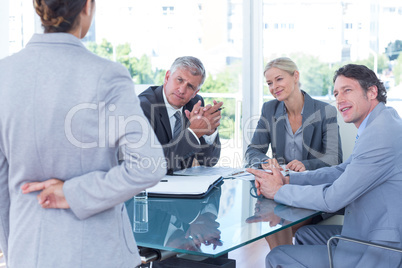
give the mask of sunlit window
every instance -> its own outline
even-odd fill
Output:
[[[256,1],[262,5],[249,14],[243,10],[249,0],[230,0],[224,1],[202,0],[154,0],[150,1],[130,0],[97,0],[96,16],[90,31],[84,41],[88,48],[99,55],[121,63],[128,69],[134,81],[137,94],[151,85],[159,85],[163,82],[164,74],[176,57],[190,55],[200,58],[205,65],[208,75],[201,92],[207,102],[217,99],[225,102],[220,130],[223,146],[222,153],[230,155],[239,154],[240,159],[243,151],[242,144],[241,118],[244,93],[263,92],[263,100],[252,101],[251,106],[258,106],[272,98],[260,74],[261,88],[243,88],[243,81],[251,78],[243,76],[244,58],[251,55],[244,55],[245,37],[252,39],[251,43],[262,42],[263,64],[276,57],[287,56],[293,59],[300,69],[302,89],[317,98],[333,101],[332,92],[332,78],[334,71],[342,65],[352,62],[366,65],[375,71],[384,82],[388,90],[388,104],[396,108],[402,115],[402,55],[402,31],[395,30],[402,24],[402,2],[398,0],[368,1],[351,0],[347,1],[336,0],[308,1],[291,0],[287,1],[266,0]],[[3,55],[13,54],[25,46],[34,32],[40,32],[41,28],[32,8],[32,1],[16,0],[5,0],[0,3],[0,9],[5,5],[9,11],[7,23],[8,34],[8,54],[4,46],[0,46]],[[261,31],[252,35],[242,26],[255,17],[257,10],[262,11],[262,16],[259,22]],[[257,59],[253,59],[253,64],[261,62]]]

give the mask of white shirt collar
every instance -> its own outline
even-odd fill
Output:
[[[167,110],[168,116],[170,118],[178,111],[180,111],[182,114],[183,107],[179,108],[181,109],[176,109],[169,103],[165,94],[164,87],[162,90],[163,95],[163,99]]]

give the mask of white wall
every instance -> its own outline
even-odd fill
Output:
[[[337,115],[337,122],[338,122],[341,139],[343,156],[343,162],[348,159],[352,152],[355,144],[356,134],[357,136],[357,130],[356,126],[352,123],[345,123],[342,116],[340,114],[338,110]],[[325,101],[336,107],[336,102],[332,100],[328,100],[322,99],[320,100]]]
[[[0,37],[1,35],[0,42],[0,59],[1,59],[9,55],[9,1],[0,1]]]
[[[342,117],[338,111],[338,124],[340,129],[340,133],[342,145],[343,157],[343,162],[348,159],[352,152],[355,144],[355,140],[357,133],[357,129],[353,123],[345,123]]]

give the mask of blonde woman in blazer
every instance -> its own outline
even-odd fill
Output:
[[[332,105],[311,98],[307,93],[300,89],[300,75],[296,65],[290,58],[282,57],[273,60],[266,65],[264,75],[270,91],[275,99],[264,103],[261,116],[254,134],[245,154],[246,160],[249,165],[259,167],[261,162],[267,162],[263,167],[268,168],[273,164],[286,164],[289,169],[296,171],[313,170],[322,167],[336,165],[342,162],[342,153],[336,109]],[[292,140],[286,140],[286,132],[291,132],[296,138],[299,132],[301,137],[299,146],[301,149],[299,155],[293,156],[289,151]],[[273,157],[266,156],[270,145],[272,149]]]
[[[305,92],[300,89],[300,75],[296,65],[290,58],[282,57],[270,61],[265,68],[264,75],[270,91],[275,99],[264,103],[261,116],[251,142],[244,156],[249,166],[271,169],[271,165],[277,166],[285,164],[288,169],[299,172],[307,170],[313,170],[323,167],[336,165],[342,162],[342,155],[341,142],[337,120],[337,113],[334,106],[312,98]],[[309,220],[266,237],[271,249],[279,245],[292,244],[292,238],[294,233],[300,226],[310,222]],[[270,145],[274,156],[266,156]],[[321,215],[313,220],[316,221],[322,220]]]

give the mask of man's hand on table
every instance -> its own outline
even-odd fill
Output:
[[[260,195],[262,194],[265,198],[273,199],[276,193],[285,183],[289,179],[284,177],[279,169],[273,166],[271,167],[272,173],[262,170],[258,170],[249,168],[245,170],[255,176],[255,186],[257,189],[257,194]]]

